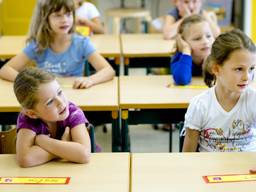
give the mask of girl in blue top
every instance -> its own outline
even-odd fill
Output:
[[[220,33],[220,29],[217,23],[217,18],[215,13],[213,12],[208,12],[204,10],[202,10],[202,5],[204,0],[170,0],[175,6],[174,8],[170,10],[168,14],[165,18],[163,30],[163,33],[164,39],[170,39],[174,37],[177,33],[178,28],[182,21],[187,17],[195,14],[199,14],[203,16],[206,19],[210,26],[213,33],[214,37],[217,37]]]
[[[115,73],[111,66],[109,64],[95,49],[88,38],[78,35],[74,33],[75,23],[74,25],[75,17],[75,6],[73,0],[38,0],[37,3],[31,25],[28,39],[28,43],[23,52],[14,57],[1,68],[0,73],[0,77],[13,82],[19,71],[23,70],[31,61],[35,62],[37,66],[55,74],[63,76],[83,76],[84,66],[86,59],[95,68],[97,72],[85,79],[79,78],[76,79],[73,86],[75,88],[88,88],[95,84],[97,84],[112,79]]]
[[[200,15],[194,15],[184,19],[179,28],[179,33],[177,36],[177,47],[178,51],[173,57],[170,65],[173,78],[176,84],[183,85],[189,84],[193,76],[202,76],[202,65],[204,61],[210,53],[212,44],[214,39],[211,29],[208,22]]]

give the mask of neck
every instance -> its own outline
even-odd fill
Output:
[[[217,84],[215,88],[215,91],[216,97],[219,103],[226,111],[230,111],[235,106],[238,101],[240,97],[241,93],[236,92],[232,92]]]

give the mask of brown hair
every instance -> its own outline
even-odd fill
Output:
[[[182,37],[183,39],[184,37],[184,35],[187,30],[188,32],[188,28],[193,24],[204,22],[208,22],[200,15],[196,15],[198,14],[187,17],[183,20],[179,26],[178,31],[178,32]]]
[[[216,76],[213,74],[211,69],[213,63],[218,65],[223,66],[224,62],[228,59],[231,53],[237,50],[244,49],[245,49],[253,53],[255,53],[256,52],[256,48],[252,40],[244,33],[238,29],[236,29],[229,32],[219,35],[212,45],[211,53],[206,60],[203,65],[203,70],[204,82],[205,82],[207,86],[211,87],[215,84],[216,80]]]
[[[23,107],[28,109],[32,109],[34,108],[38,101],[37,96],[37,92],[40,85],[42,84],[51,82],[55,80],[55,76],[52,74],[48,72],[38,68],[27,68],[18,74],[14,82],[14,92],[18,101],[21,105]]]
[[[31,22],[30,28],[29,35],[27,42],[34,41],[32,40],[36,41],[37,45],[38,45],[37,50],[40,54],[44,49],[48,48],[53,39],[52,32],[49,22],[49,17],[51,13],[60,11],[63,7],[67,12],[72,12],[73,17],[75,21],[75,5],[73,1],[74,0],[37,0],[37,3],[35,7],[33,16]],[[70,33],[74,32],[75,24],[75,22],[74,23],[73,21],[73,25],[69,33]]]

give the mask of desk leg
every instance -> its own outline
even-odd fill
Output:
[[[124,61],[124,75],[129,75],[129,58],[125,58]]]
[[[120,57],[116,57],[115,60],[115,67],[116,71],[115,69],[116,73],[116,76],[119,76],[120,74],[120,66],[121,60],[120,62]]]
[[[120,152],[121,150],[121,136],[119,122],[119,111],[112,111],[112,151],[115,152]]]
[[[129,135],[128,120],[128,110],[121,110],[122,126],[121,130],[122,136],[122,152],[130,152],[130,140]]]

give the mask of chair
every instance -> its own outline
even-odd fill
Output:
[[[91,143],[91,152],[94,153],[96,148],[95,137],[94,130],[94,126],[92,124],[88,124],[87,129],[90,137]]]
[[[15,154],[16,152],[16,128],[12,128],[12,129],[5,131],[1,131],[0,134],[0,154]],[[96,147],[95,143],[94,126],[91,124],[90,123],[87,127],[91,142],[91,151],[92,153],[95,152],[95,147]]]
[[[5,131],[0,132],[0,154],[15,154],[16,152],[16,130],[17,129],[13,128],[12,129]]]
[[[113,19],[113,23],[112,32],[114,34],[118,34],[120,33],[121,25],[121,21],[122,19],[133,18],[136,20],[136,32],[139,33],[140,33],[141,29],[141,21],[143,20],[150,23],[151,19],[150,11],[146,9],[142,8],[111,8],[113,9],[108,9],[105,13],[108,21],[110,17],[111,18]],[[106,23],[108,23],[107,21]]]

